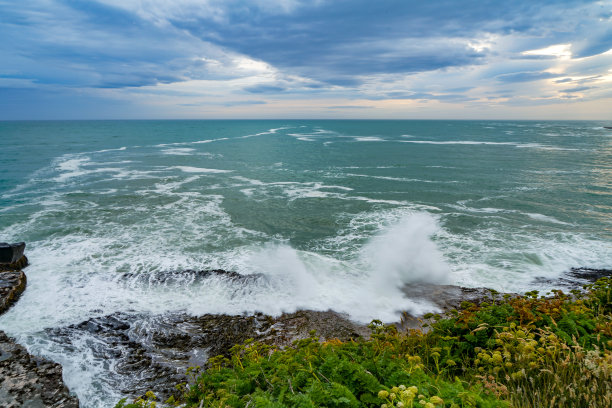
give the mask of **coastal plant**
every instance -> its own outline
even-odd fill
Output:
[[[451,311],[445,318],[431,319],[428,343],[445,346],[452,357],[454,372],[467,379],[476,379],[483,385],[485,392],[510,401],[514,407],[539,407],[543,406],[574,407],[612,406],[611,348],[612,344],[610,298],[611,279],[605,278],[592,285],[585,286],[583,291],[574,291],[569,296],[560,291],[552,291],[550,296],[541,296],[534,291],[493,304],[464,304],[461,311]],[[432,370],[438,370],[443,354],[430,353],[430,358],[426,361]]]
[[[118,402],[115,406],[115,408],[157,408],[157,396],[151,391],[147,391],[145,395],[137,399],[132,403],[127,403],[127,398],[124,398]]]
[[[448,381],[425,372],[419,356],[408,355],[402,352],[404,335],[393,328],[374,322],[372,339],[342,342],[336,339],[322,342],[315,336],[295,342],[293,347],[281,350],[250,341],[233,349],[230,358],[216,360],[196,381],[188,390],[183,401],[187,406],[197,407],[203,401],[204,406],[246,407],[251,405],[265,407],[283,406],[300,407],[379,407],[386,402],[390,406],[410,406],[408,401],[394,398],[394,383],[408,383],[413,384],[408,388],[419,399],[414,402],[443,406],[442,400],[458,406],[476,406],[489,407],[500,406],[496,398],[488,395],[481,396],[481,390],[459,380]],[[381,400],[381,392],[387,392],[393,400]],[[465,405],[464,401],[474,401],[474,405]],[[400,398],[408,397],[404,391]]]
[[[295,341],[291,347],[280,348],[251,340],[233,347],[228,355],[211,358],[205,370],[192,369],[190,385],[182,385],[183,397],[167,401],[168,405],[191,407],[363,407],[389,408],[394,407],[458,408],[469,407],[612,407],[612,311],[610,305],[611,280],[606,278],[568,294],[556,290],[545,296],[533,291],[521,296],[501,296],[496,293],[478,303],[464,302],[461,307],[441,315],[427,315],[422,330],[408,329],[375,321],[370,324],[371,338],[342,341],[336,339],[320,340],[313,331],[308,338]],[[155,400],[148,397],[126,405],[124,399],[117,408],[154,407]]]

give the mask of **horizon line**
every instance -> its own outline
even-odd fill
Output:
[[[544,121],[567,122],[583,122],[606,121],[612,122],[612,118],[602,119],[552,119],[548,118],[530,119],[508,118],[424,118],[409,118],[405,119],[391,118],[91,118],[69,119],[61,119],[0,119],[0,122],[36,122],[97,121],[280,121],[284,120],[291,121],[389,121],[523,121],[527,122]]]

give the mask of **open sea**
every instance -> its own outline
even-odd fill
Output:
[[[281,120],[277,121],[98,121],[0,122],[0,241],[26,241],[28,287],[16,305],[0,318],[0,327],[32,352],[63,364],[66,384],[79,396],[83,407],[110,407],[119,397],[113,361],[95,357],[96,338],[73,338],[69,345],[53,337],[52,330],[121,311],[152,316],[181,312],[196,315],[207,313],[243,314],[257,311],[275,315],[300,309],[336,310],[364,323],[376,318],[396,322],[400,311],[428,312],[432,305],[403,296],[401,287],[418,281],[488,287],[503,291],[541,290],[572,267],[612,268],[612,130],[605,129],[611,122],[561,121],[363,121]],[[237,282],[212,276],[201,281],[176,273],[173,279],[155,279],[170,272],[219,268],[266,278]]]

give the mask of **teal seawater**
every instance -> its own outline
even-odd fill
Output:
[[[134,121],[0,122],[0,241],[27,241],[29,287],[18,304],[0,319],[0,327],[36,352],[63,363],[67,382],[88,406],[102,406],[113,398],[112,367],[91,359],[88,342],[76,343],[69,351],[48,338],[45,329],[78,323],[92,317],[123,311],[153,315],[173,312],[204,313],[282,312],[302,308],[339,310],[362,322],[374,318],[392,321],[400,310],[426,310],[430,305],[403,296],[399,287],[423,280],[519,291],[548,285],[537,278],[555,278],[572,267],[612,268],[612,131],[604,128],[611,123],[578,121],[328,121],[281,120],[275,121]],[[153,279],[172,270],[222,268],[266,277],[245,286],[213,278],[203,282],[177,278],[170,281]]]

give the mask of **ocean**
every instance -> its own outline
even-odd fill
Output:
[[[63,364],[66,384],[79,396],[83,407],[105,407],[119,399],[115,361],[96,357],[96,336],[60,340],[52,330],[121,311],[142,316],[158,316],[170,313],[278,314],[303,309],[339,311],[362,323],[377,319],[393,323],[404,309],[416,313],[432,310],[432,305],[418,299],[407,299],[400,288],[418,282],[444,283],[509,291],[548,290],[553,281],[573,267],[610,268],[612,264],[612,133],[607,122],[567,121],[442,121],[246,120],[242,121],[94,121],[0,122],[0,241],[26,241],[28,287],[18,303],[0,318],[0,327],[32,352]],[[236,282],[214,276],[199,280],[181,270],[222,269],[264,278]]]

